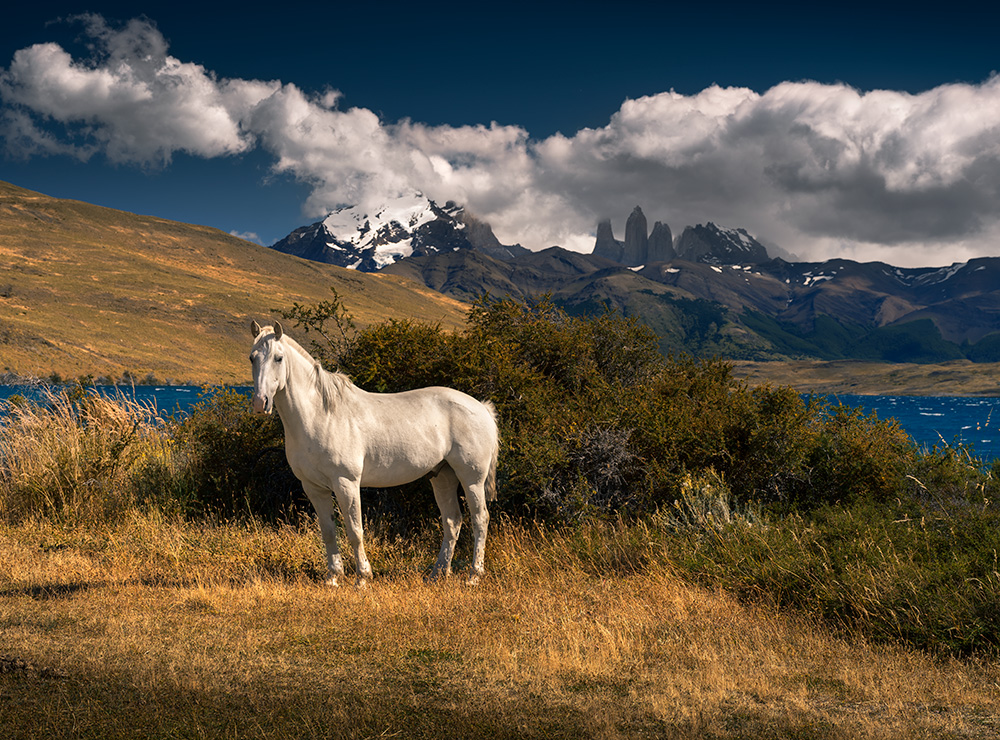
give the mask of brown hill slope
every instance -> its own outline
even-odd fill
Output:
[[[407,278],[391,275],[369,275],[298,259],[209,228],[128,213],[74,201],[58,199],[0,182],[0,370],[26,375],[103,376],[118,378],[127,370],[140,379],[147,374],[189,382],[244,382],[249,378],[248,353],[250,319],[266,320],[295,302],[314,303],[328,298],[334,286],[360,326],[389,317],[411,317],[453,327],[463,325],[466,306]]]

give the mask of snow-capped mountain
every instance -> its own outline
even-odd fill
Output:
[[[450,201],[441,207],[418,192],[385,202],[376,208],[346,207],[336,210],[323,220],[297,229],[274,245],[274,249],[304,258],[373,273],[404,258],[462,249],[478,249],[501,259],[509,259],[523,249],[519,246],[505,247],[496,239],[488,225],[467,214],[462,206]]]

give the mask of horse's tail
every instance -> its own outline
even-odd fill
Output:
[[[489,401],[484,401],[483,404],[489,413],[494,423],[495,433],[495,440],[489,469],[485,485],[485,495],[488,502],[496,501],[497,495],[496,470],[500,447],[500,439],[497,412],[494,405]]]

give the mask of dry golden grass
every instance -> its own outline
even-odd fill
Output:
[[[0,528],[0,732],[7,737],[699,737],[905,738],[996,737],[1000,730],[1000,666],[993,662],[936,661],[920,653],[834,638],[816,625],[687,585],[664,566],[628,567],[615,551],[621,528],[603,527],[580,534],[533,530],[499,521],[487,552],[490,575],[478,588],[466,588],[460,578],[433,585],[422,580],[437,547],[433,530],[403,541],[377,531],[368,537],[377,580],[365,590],[321,586],[321,546],[312,526],[274,528],[252,524],[198,525],[135,512],[116,525],[75,527],[36,520]],[[579,543],[607,543],[604,552]]]
[[[41,394],[42,406],[30,403],[0,402],[0,510],[9,521],[21,518],[27,512],[40,512],[48,516],[81,520],[101,520],[134,504],[135,487],[131,480],[135,467],[151,457],[166,461],[171,454],[170,441],[157,422],[155,408],[120,394],[108,398],[90,392],[75,399],[70,394],[47,391]]]

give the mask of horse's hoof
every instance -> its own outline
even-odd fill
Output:
[[[328,587],[334,588],[339,587],[338,576],[328,576],[324,581],[324,585]]]
[[[370,584],[370,579],[362,577],[357,579],[355,586],[357,590],[363,590],[368,588]]]
[[[472,573],[474,574],[469,575],[466,581],[466,586],[475,586],[479,585],[481,579],[481,575],[477,573]]]

